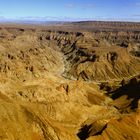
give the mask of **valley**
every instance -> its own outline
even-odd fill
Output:
[[[32,25],[12,24],[0,25],[0,125],[0,139],[17,140],[85,140],[138,140],[140,136],[140,30],[140,23],[124,23],[114,22],[110,23],[104,22],[76,22],[74,23],[66,23],[59,25]]]

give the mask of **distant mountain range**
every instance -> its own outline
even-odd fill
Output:
[[[66,22],[67,21],[62,21],[58,19],[57,21],[57,19],[55,20],[50,18],[46,19],[48,18],[44,19],[46,18],[31,18],[33,17],[29,18],[26,18],[12,19],[9,18],[8,20],[8,18],[0,17],[0,23],[11,23],[26,24],[36,24],[47,25],[58,24],[62,24]]]
[[[3,19],[1,20],[0,18],[0,23],[12,23],[25,24],[36,24],[47,25],[58,24],[62,24],[65,22],[61,21],[41,21],[27,20],[6,20],[8,19],[4,20]]]
[[[62,18],[58,18],[54,17],[53,18],[49,17],[44,18],[38,17],[27,17],[19,18],[15,19],[9,18],[0,17],[0,23],[9,23],[26,24],[35,24],[39,25],[37,24],[44,25],[59,25],[57,24],[61,25],[65,24],[66,25],[74,25],[87,26],[88,25],[92,26],[99,25],[103,26],[106,25],[110,27],[112,25],[114,26],[116,24],[118,25],[119,23],[122,27],[122,23],[124,27],[124,22],[126,26],[126,23],[130,25],[130,24],[134,24],[139,25],[140,22],[130,21],[132,22],[128,21],[116,21],[118,20],[114,21],[113,20],[108,21],[104,20],[106,21],[87,20],[85,19],[81,20],[73,19],[65,18],[67,19]]]

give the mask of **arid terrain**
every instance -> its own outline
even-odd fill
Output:
[[[66,23],[59,25],[52,25],[47,26],[43,25],[26,25],[6,24],[0,25],[0,140],[140,140],[140,23],[106,22],[76,22],[74,23]]]

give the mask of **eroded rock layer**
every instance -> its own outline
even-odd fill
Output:
[[[17,140],[15,139],[26,140],[77,140],[79,139],[84,140],[109,139],[120,140],[131,139],[138,140],[140,136],[140,100],[140,60],[139,56],[140,52],[140,32],[128,31],[118,31],[114,30],[110,31],[96,31],[92,32],[78,31],[71,31],[41,28],[9,27],[2,26],[0,30],[0,125],[0,139]]]

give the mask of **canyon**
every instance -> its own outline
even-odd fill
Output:
[[[0,125],[0,139],[5,140],[138,140],[140,136],[140,23],[108,22],[76,22],[74,23],[66,23],[58,25],[20,25],[12,24],[0,25]]]

